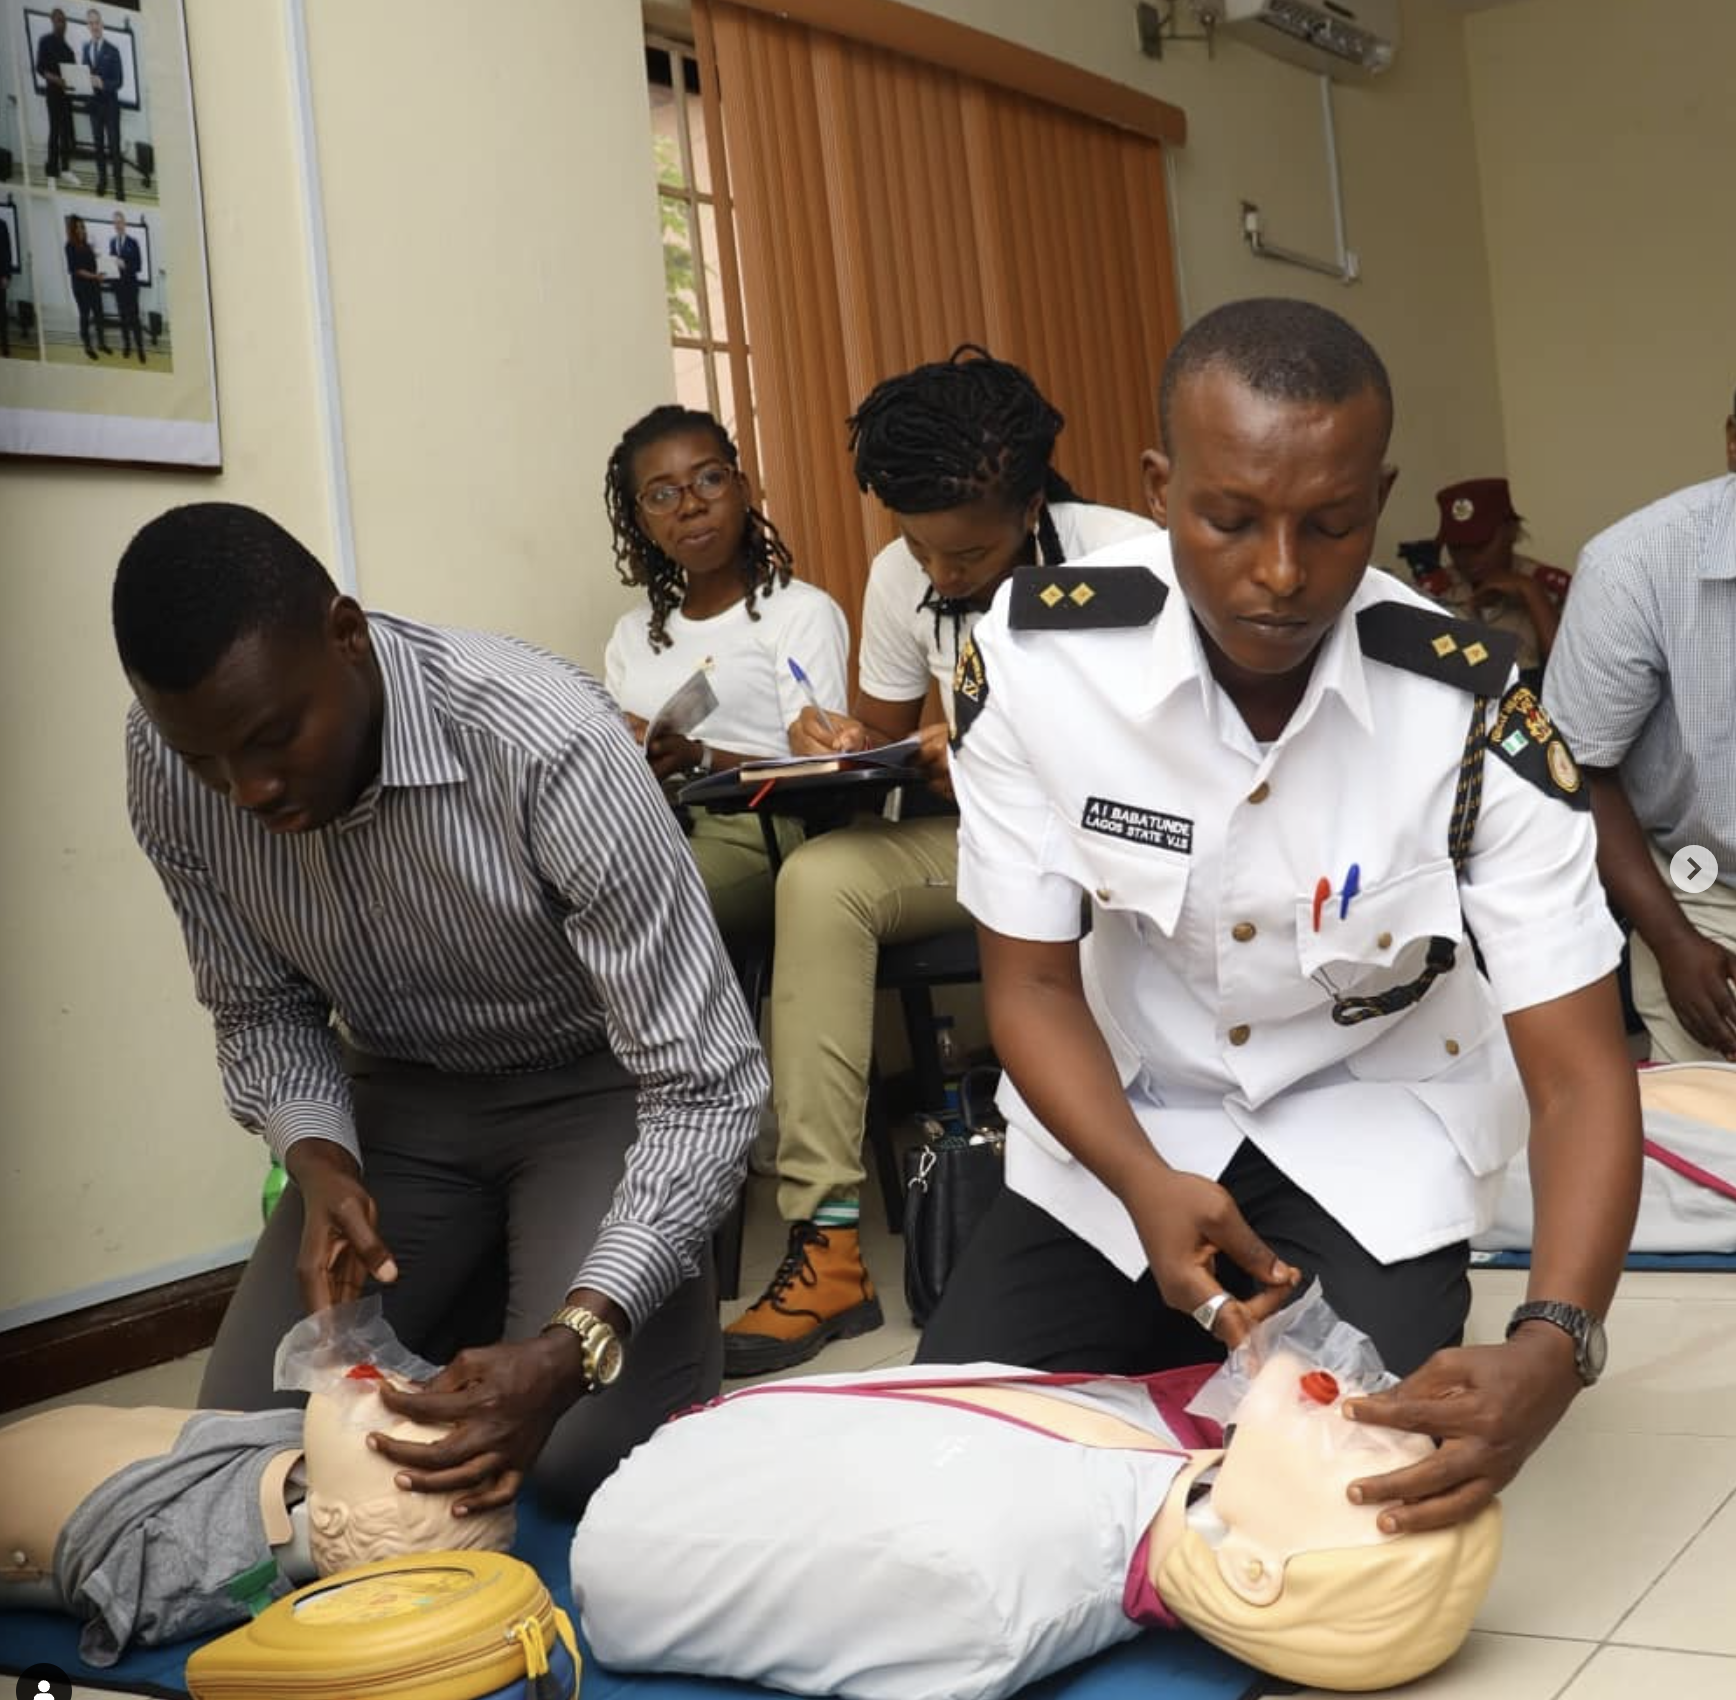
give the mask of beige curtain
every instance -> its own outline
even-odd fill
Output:
[[[895,528],[878,503],[855,488],[843,422],[876,381],[972,341],[1026,367],[1067,418],[1056,462],[1084,496],[1143,512],[1138,455],[1155,440],[1155,385],[1179,326],[1160,141],[954,69],[725,0],[694,0],[695,28],[709,128],[724,144],[745,337],[751,356],[758,471],[767,508],[790,541],[801,575],[831,591],[856,622],[869,561]],[[958,27],[918,14],[914,48],[927,28],[952,38],[935,57],[961,58]],[[880,0],[853,0],[836,15],[855,34]],[[1040,82],[1047,62],[1020,52],[1022,79]],[[1152,100],[1148,107],[1177,134],[1180,115]],[[913,9],[889,6],[907,28]]]

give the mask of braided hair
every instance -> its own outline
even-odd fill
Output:
[[[633,478],[633,463],[640,451],[677,433],[702,430],[713,436],[730,468],[739,471],[738,450],[723,426],[709,412],[664,404],[650,411],[628,428],[609,457],[603,494],[613,533],[614,564],[623,584],[645,587],[651,606],[649,640],[653,651],[669,647],[674,642],[665,629],[668,614],[682,604],[686,590],[685,569],[656,544],[642,527]],[[792,555],[772,522],[750,503],[737,567],[745,588],[748,617],[757,620],[756,599],[788,584],[793,572]]]
[[[1056,564],[1065,557],[1047,504],[1082,500],[1050,462],[1064,419],[1020,366],[997,359],[975,343],[958,346],[946,362],[927,363],[877,384],[847,423],[857,482],[895,513],[928,513],[958,507],[993,495],[1015,511],[1041,493],[1045,503],[1039,520],[1038,542],[1043,562]]]

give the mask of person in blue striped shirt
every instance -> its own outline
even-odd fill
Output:
[[[365,612],[288,531],[250,507],[206,502],[167,511],[127,547],[113,585],[114,636],[135,700],[125,724],[131,825],[180,918],[199,999],[212,1013],[227,1107],[286,1167],[293,1183],[267,1224],[220,1329],[199,1395],[200,1405],[247,1409],[288,1401],[271,1386],[275,1342],[302,1315],[377,1287],[399,1338],[446,1369],[424,1389],[390,1396],[400,1414],[456,1427],[435,1445],[380,1440],[410,1489],[461,1490],[458,1513],[504,1504],[531,1472],[554,1501],[575,1511],[624,1453],[669,1413],[714,1393],[721,1369],[708,1235],[735,1197],[767,1087],[766,1070],[690,854],[649,770],[601,684],[577,667],[512,640]]]

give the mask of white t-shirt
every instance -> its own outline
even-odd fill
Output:
[[[948,720],[952,720],[950,685],[958,647],[981,614],[970,611],[956,623],[949,615],[937,619],[933,609],[921,607],[930,582],[901,536],[884,547],[872,561],[864,599],[859,678],[861,692],[887,702],[911,702],[925,697],[931,677],[940,682]],[[1157,531],[1151,519],[1113,508],[1080,503],[1057,503],[1049,507],[1067,561],[1134,537],[1145,537]]]
[[[653,651],[649,640],[650,608],[645,604],[620,618],[605,651],[605,683],[623,709],[648,720],[697,668],[709,659],[718,705],[695,732],[709,745],[755,757],[778,757],[790,754],[787,729],[808,702],[787,666],[792,657],[806,673],[823,708],[842,711],[847,707],[848,626],[842,609],[826,592],[796,579],[756,600],[751,619],[745,600],[706,620],[690,620],[678,609],[669,614],[666,625],[671,647]]]

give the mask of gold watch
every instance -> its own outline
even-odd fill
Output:
[[[599,1392],[611,1386],[619,1377],[624,1366],[625,1354],[624,1345],[612,1326],[587,1308],[580,1306],[565,1306],[551,1316],[543,1331],[559,1326],[569,1329],[580,1338],[583,1349],[582,1366],[588,1392]]]

